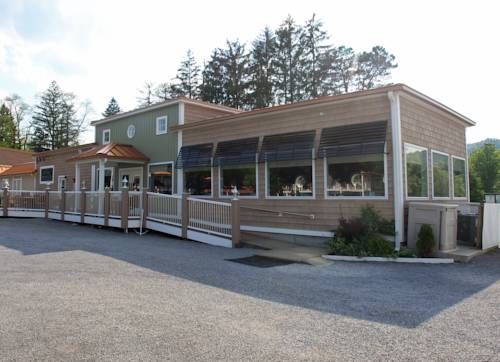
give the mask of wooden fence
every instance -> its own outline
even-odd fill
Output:
[[[0,216],[7,217],[35,217],[121,228],[127,232],[129,228],[146,228],[188,239],[219,246],[230,247],[237,246],[240,242],[240,201],[236,199],[229,203],[219,202],[191,197],[187,194],[179,195],[170,195],[141,191],[130,191],[126,189],[119,191],[111,191],[107,189],[103,192],[95,191],[15,191],[4,189],[0,194]]]

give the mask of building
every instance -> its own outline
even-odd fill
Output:
[[[11,189],[19,190],[24,188],[29,189],[34,189],[34,177],[36,170],[31,152],[4,147],[0,147],[0,180],[1,188],[8,184]]]
[[[410,200],[426,200],[432,202],[467,202],[469,197],[465,130],[475,122],[406,85],[398,84],[376,89],[326,97],[246,112],[207,103],[179,98],[95,121],[95,144],[72,150],[40,154],[37,158],[37,168],[41,180],[60,183],[59,178],[75,180],[65,185],[77,189],[84,184],[93,190],[118,189],[125,180],[130,189],[148,188],[153,191],[164,193],[188,192],[197,197],[226,201],[238,193],[241,200],[241,216],[242,230],[312,236],[329,236],[336,227],[339,218],[358,215],[362,206],[372,204],[386,219],[395,219],[396,247],[403,240],[405,207]],[[49,157],[59,156],[67,166],[54,166],[51,178],[47,169],[51,162]]]

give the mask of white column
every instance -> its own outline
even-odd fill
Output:
[[[184,190],[183,189],[184,185],[183,178],[183,169],[179,169],[174,170],[177,174],[177,195],[182,195]],[[179,154],[183,142],[182,135],[182,131],[178,131],[178,138],[177,136],[178,149],[177,154]],[[174,166],[175,168],[175,163]]]
[[[81,177],[80,169],[80,165],[77,161],[75,164],[75,185],[74,190],[76,191],[80,191]]]
[[[402,164],[403,160],[402,153],[401,123],[400,110],[400,101],[398,93],[390,91],[388,95],[390,101],[391,113],[392,143],[393,169],[393,184],[394,204],[395,236],[395,249],[399,251],[401,242],[403,240],[404,228],[404,207],[403,184],[403,169]]]
[[[99,171],[98,190],[102,192],[103,192],[105,187],[104,185],[105,181],[105,161],[104,159],[100,159],[99,162]]]

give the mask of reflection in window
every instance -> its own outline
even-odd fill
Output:
[[[150,175],[150,188],[152,192],[167,194],[172,194],[172,164],[164,164],[162,165],[151,165],[149,169]]]
[[[427,150],[422,148],[409,145],[405,145],[406,171],[407,193],[407,197],[428,197],[428,184],[427,161]]]
[[[268,195],[272,197],[274,196],[283,197],[313,197],[312,178],[312,160],[296,160],[294,161],[277,161],[269,162],[268,167]]]
[[[192,195],[209,196],[211,195],[211,181],[212,181],[210,168],[201,168],[197,169],[188,169],[184,171],[184,190]]]
[[[432,156],[433,160],[433,197],[450,197],[449,188],[449,160],[448,155],[433,152]]]
[[[462,198],[466,197],[466,167],[465,160],[457,158],[453,158],[453,182],[454,198]]]
[[[221,196],[233,196],[232,191],[233,187],[236,187],[240,196],[256,196],[256,169],[255,165],[251,166],[245,165],[247,166],[221,166],[221,179],[222,185]]]
[[[328,177],[327,182],[327,195],[330,196],[376,197],[381,197],[385,196],[384,172],[384,157],[381,153],[380,155],[347,156],[328,158],[327,161]]]

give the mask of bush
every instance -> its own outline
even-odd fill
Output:
[[[366,226],[360,218],[353,218],[349,219],[341,218],[339,220],[339,225],[336,231],[336,235],[344,239],[348,242],[352,242],[352,241],[361,237],[366,234]]]
[[[434,251],[436,245],[435,244],[434,235],[431,226],[427,224],[423,224],[420,229],[418,235],[418,239],[416,244],[417,254],[420,257],[431,257]]]
[[[342,255],[363,257],[368,256],[391,257],[396,257],[398,254],[394,249],[392,244],[383,238],[382,234],[370,234],[360,239],[355,239],[351,243],[340,237],[334,237],[331,242],[330,245],[331,252],[336,255]]]

